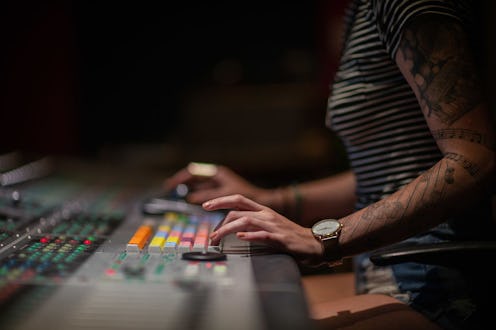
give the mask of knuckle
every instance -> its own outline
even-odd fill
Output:
[[[251,224],[251,218],[250,218],[246,216],[243,216],[239,218],[240,222],[244,225],[248,225]]]
[[[227,219],[231,219],[236,218],[237,212],[238,211],[232,210],[228,212],[225,218]]]
[[[261,234],[263,240],[270,240],[271,238],[271,234],[268,232],[263,232],[262,235]]]
[[[235,202],[239,202],[243,200],[244,196],[238,193],[233,195],[234,199]]]

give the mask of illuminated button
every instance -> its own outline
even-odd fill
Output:
[[[165,237],[155,236],[150,243],[148,248],[148,252],[151,253],[161,253],[164,245],[166,241],[166,239]]]
[[[141,225],[127,244],[126,252],[140,252],[144,247],[146,243],[150,237],[152,233],[152,227],[147,225]]]
[[[168,223],[158,226],[158,230],[149,245],[148,250],[151,253],[161,253],[165,244],[167,238],[171,229],[170,225]]]
[[[178,220],[183,223],[185,223],[185,224],[189,222],[189,217],[185,214],[179,214],[178,216]]]
[[[110,268],[106,270],[105,273],[108,276],[114,276],[116,274],[116,270],[115,270],[111,268]]]
[[[169,236],[164,246],[164,252],[169,252],[167,253],[174,252],[175,252],[180,238],[177,236]]]
[[[198,275],[199,271],[199,264],[195,262],[191,262],[185,267],[184,272],[183,274],[188,277],[194,276]]]
[[[226,275],[227,271],[227,268],[225,264],[216,264],[214,267],[213,271],[216,276],[222,276]]]
[[[189,218],[189,223],[197,225],[200,223],[203,217],[202,216],[194,215],[190,215]]]
[[[168,221],[174,222],[178,220],[178,214],[174,212],[168,212],[164,214],[164,219]]]
[[[186,228],[183,233],[179,244],[178,249],[181,252],[187,252],[191,251],[194,240],[196,226],[192,224],[191,224],[186,227]]]
[[[164,252],[175,252],[179,243],[181,238],[184,225],[182,222],[177,222],[172,229],[168,237],[164,246]]]
[[[170,231],[171,230],[171,226],[168,224],[163,224],[165,225],[161,225],[158,227],[158,231],[157,234],[161,233],[165,235],[166,237],[167,235]]]
[[[181,252],[187,252],[191,251],[192,247],[192,241],[190,240],[184,240],[182,239],[178,246],[178,251]]]
[[[208,222],[203,222],[198,226],[198,230],[196,234],[192,249],[194,251],[203,251],[207,249],[208,242],[208,238],[210,226]]]

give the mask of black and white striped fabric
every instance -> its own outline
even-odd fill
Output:
[[[357,209],[362,208],[396,191],[436,163],[442,156],[432,137],[415,96],[393,60],[397,50],[403,28],[411,19],[420,15],[433,14],[454,17],[464,24],[466,9],[461,2],[450,1],[376,0],[354,0],[348,9],[346,20],[345,41],[342,52],[341,62],[336,74],[329,99],[326,124],[339,135],[346,147],[351,166],[357,177]]]

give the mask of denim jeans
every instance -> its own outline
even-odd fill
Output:
[[[369,258],[370,253],[359,255],[354,258],[354,268],[356,276],[356,289],[358,294],[371,293],[380,293],[389,295],[409,305],[445,329],[480,329],[478,322],[480,310],[474,298],[472,289],[473,281],[476,277],[472,277],[459,270],[435,265],[429,265],[410,262],[397,264],[391,266],[381,267],[373,265]],[[423,244],[443,241],[449,234],[450,230],[447,224],[443,224],[427,234],[417,236],[404,241],[400,244]]]

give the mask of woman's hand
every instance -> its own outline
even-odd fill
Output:
[[[199,204],[211,199],[232,194],[242,194],[258,201],[264,201],[272,194],[269,190],[260,188],[252,184],[225,166],[200,163],[190,163],[188,166],[178,171],[164,182],[164,187],[168,192],[180,184],[184,184],[188,186],[189,192],[186,198],[188,202]]]
[[[221,238],[231,233],[236,233],[238,238],[244,240],[261,242],[291,254],[300,259],[312,259],[319,258],[323,253],[321,244],[314,238],[310,229],[300,226],[281,215],[271,209],[245,197],[239,194],[216,198],[203,203],[203,208],[208,211],[223,209],[231,209],[223,221],[221,226],[211,234],[212,245],[216,245],[220,242]]]

